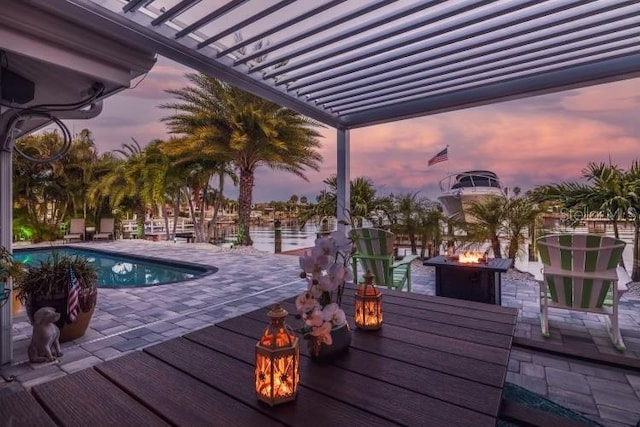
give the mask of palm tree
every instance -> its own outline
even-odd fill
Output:
[[[619,239],[619,221],[626,217],[638,193],[634,182],[633,167],[627,172],[615,165],[607,165],[603,163],[590,162],[582,172],[582,176],[587,179],[588,184],[576,183],[572,182],[539,186],[533,190],[532,197],[537,201],[555,201],[561,203],[564,209],[568,210],[568,222],[574,226],[585,217],[592,217],[594,213],[599,217],[603,216],[612,222],[614,236]],[[640,271],[631,274],[633,279],[640,278]],[[637,259],[634,255],[634,265]],[[624,266],[622,259],[620,264]]]
[[[262,166],[289,172],[308,181],[304,171],[306,167],[317,171],[322,158],[318,151],[320,135],[315,128],[322,125],[293,111],[248,93],[207,75],[191,73],[186,76],[192,85],[176,90],[169,90],[180,102],[161,105],[161,107],[177,112],[163,119],[172,133],[185,135],[186,139],[196,141],[207,147],[200,156],[209,156],[219,161],[230,161],[239,172],[240,179],[239,198],[239,226],[240,244],[251,245],[252,241],[249,232],[249,223],[256,169]]]
[[[184,137],[186,138],[172,138],[163,144],[163,148],[171,157],[172,169],[178,171],[182,182],[182,189],[186,191],[190,215],[195,225],[197,242],[208,242],[213,236],[215,240],[217,217],[226,200],[224,196],[225,178],[229,177],[233,183],[237,183],[237,178],[229,161],[219,156],[202,155],[208,148],[205,141]],[[205,221],[205,213],[212,204],[213,208],[213,217],[209,222]],[[217,188],[210,183],[217,181]],[[195,216],[197,211],[201,212],[199,216]]]
[[[138,235],[142,236],[144,232],[144,223],[148,204],[152,202],[149,196],[155,191],[147,183],[146,190],[140,191],[145,185],[145,166],[144,151],[136,140],[132,138],[133,144],[123,144],[121,149],[114,150],[114,155],[122,156],[122,161],[116,164],[114,169],[105,174],[99,182],[95,182],[89,190],[89,194],[92,199],[109,198],[112,208],[124,205],[132,209],[136,215],[138,224]]]
[[[417,236],[421,221],[420,215],[423,208],[423,201],[418,198],[418,192],[414,193],[400,194],[395,197],[395,209],[398,221],[395,225],[397,232],[406,233],[409,239],[412,254],[417,254]]]
[[[619,239],[619,231],[618,226],[619,220],[623,218],[630,204],[625,184],[625,172],[617,166],[590,162],[582,172],[582,176],[588,180],[589,184],[576,183],[572,182],[540,186],[533,189],[532,196],[535,201],[556,201],[561,203],[564,209],[573,214],[568,215],[569,222],[574,224],[586,216],[594,214],[600,215],[604,214],[612,223],[615,237]],[[575,212],[580,213],[575,216]]]
[[[519,251],[520,246],[525,240],[524,231],[530,228],[535,222],[536,218],[540,211],[536,205],[530,200],[526,198],[521,198],[517,196],[508,200],[505,205],[504,230],[509,239],[508,258],[515,258]],[[520,194],[515,192],[516,186],[513,194]]]
[[[640,162],[636,159],[625,173],[624,186],[625,190],[624,193],[628,195],[629,207],[628,213],[632,218],[634,226],[633,251],[632,269],[631,276],[633,281],[640,281]]]
[[[465,225],[467,236],[470,241],[477,242],[490,241],[495,258],[502,258],[499,238],[501,229],[506,216],[505,213],[505,206],[508,200],[504,197],[499,197],[493,196],[482,202],[472,202],[467,212],[471,215],[472,220]]]

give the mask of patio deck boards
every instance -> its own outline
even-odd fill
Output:
[[[301,425],[320,419],[324,424],[349,425],[457,425],[494,426],[501,408],[501,398],[515,326],[516,309],[384,290],[385,322],[380,331],[353,331],[350,352],[330,363],[319,363],[309,359],[304,340],[301,341],[300,390],[296,401],[272,408],[257,401],[253,389],[253,369],[255,344],[267,324],[266,308],[242,315],[74,374],[33,387],[31,396],[26,392],[0,397],[0,416],[13,416],[14,425],[53,422],[59,425],[165,425]],[[353,287],[346,291],[343,305],[351,314]],[[292,312],[293,298],[282,304]],[[492,320],[478,321],[489,314]],[[297,321],[290,317],[289,324]]]

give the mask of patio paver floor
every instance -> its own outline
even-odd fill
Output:
[[[131,240],[100,243],[91,246],[108,250],[176,260],[183,260],[218,267],[219,271],[209,276],[177,284],[131,289],[100,289],[97,308],[87,332],[82,338],[62,345],[64,356],[57,362],[30,365],[26,357],[31,331],[24,311],[14,318],[14,363],[3,367],[3,376],[15,376],[15,381],[5,382],[0,377],[0,394],[31,387],[160,342],[293,296],[305,288],[305,283],[298,278],[299,270],[297,257],[293,256],[221,250],[210,245],[157,242]],[[507,380],[544,396],[562,405],[582,413],[607,426],[634,426],[640,419],[640,373],[633,371],[513,348],[511,355]],[[604,320],[596,315],[551,310],[551,342],[568,343],[575,341],[604,353],[617,354],[606,333]],[[537,285],[520,273],[508,274],[503,280],[502,305],[519,308],[516,336],[541,341],[538,313]],[[620,314],[623,336],[627,345],[624,356],[640,359],[640,296],[626,294],[621,301]],[[414,292],[433,295],[435,287],[434,271],[416,262],[412,274]]]

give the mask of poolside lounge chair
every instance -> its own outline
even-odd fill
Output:
[[[540,237],[537,242],[542,269],[538,263],[538,271],[530,270],[540,283],[540,304],[541,326],[543,336],[549,336],[548,307],[605,314],[609,334],[618,351],[626,349],[619,329],[618,314],[618,306],[620,298],[627,289],[627,285],[631,280],[625,269],[619,265],[625,245],[624,241],[610,237],[590,234],[562,234]]]
[[[358,279],[357,266],[359,262],[365,272],[369,271],[374,275],[376,284],[380,286],[386,286],[391,289],[401,290],[406,286],[407,290],[411,292],[411,273],[410,264],[418,255],[407,255],[397,262],[394,258],[394,247],[395,235],[388,231],[375,228],[359,228],[351,230],[351,234],[355,239],[355,244],[357,251],[353,257],[353,262],[354,278]]]
[[[114,236],[114,218],[101,218],[100,223],[99,232],[94,235],[93,238],[95,240],[100,240],[104,239],[109,240],[113,240]]]
[[[85,218],[75,218],[71,219],[69,228],[68,233],[63,236],[63,242],[69,242],[72,240],[83,240],[85,231]]]

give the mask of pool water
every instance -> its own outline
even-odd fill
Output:
[[[14,257],[17,261],[36,266],[52,257],[54,252],[62,256],[82,256],[97,267],[98,282],[97,286],[101,288],[130,288],[161,285],[185,281],[213,273],[218,270],[208,266],[149,258],[112,252],[64,247],[57,248],[19,249],[14,249]]]

